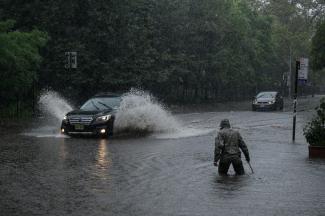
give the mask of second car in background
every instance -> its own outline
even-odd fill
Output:
[[[278,110],[276,109],[283,110],[284,105],[283,98],[280,94],[279,92],[273,91],[269,91],[265,92],[261,92],[256,95],[253,100],[252,105],[252,109],[253,111],[260,110]]]

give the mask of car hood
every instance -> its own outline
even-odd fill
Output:
[[[268,102],[276,99],[274,98],[257,98],[256,101],[259,102]]]
[[[78,115],[86,115],[97,116],[109,114],[113,114],[113,110],[103,110],[87,111],[79,109],[78,110],[74,110],[68,113],[67,112],[67,116]]]

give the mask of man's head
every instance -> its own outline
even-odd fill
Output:
[[[226,128],[230,128],[230,123],[228,119],[223,119],[220,123],[220,129]]]

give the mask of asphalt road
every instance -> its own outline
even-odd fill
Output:
[[[312,109],[316,99],[305,98],[303,102],[305,106],[304,111],[298,114],[296,143],[291,142],[292,113],[288,111],[279,112],[223,111],[178,114],[174,116],[183,125],[178,133],[154,134],[144,137],[120,137],[107,140],[92,138],[70,138],[58,135],[54,126],[34,128],[30,124],[18,134],[12,131],[3,134],[0,143],[0,215],[74,215],[78,216],[87,215],[225,215],[325,215],[325,160],[312,160],[308,158],[308,146],[302,134],[302,128],[312,115]],[[248,165],[244,162],[246,176],[236,177],[231,167],[229,177],[219,177],[213,163],[214,137],[219,123],[222,118],[229,118],[234,128],[239,130],[247,144],[251,157],[251,163],[255,173],[250,172]]]

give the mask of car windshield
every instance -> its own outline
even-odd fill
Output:
[[[99,98],[94,98],[90,99],[82,105],[80,109],[82,110],[89,111],[104,110],[111,109],[115,109],[119,107],[120,106],[121,98],[119,97],[97,97]]]
[[[274,98],[276,96],[276,92],[263,92],[259,93],[256,97],[257,98]]]

